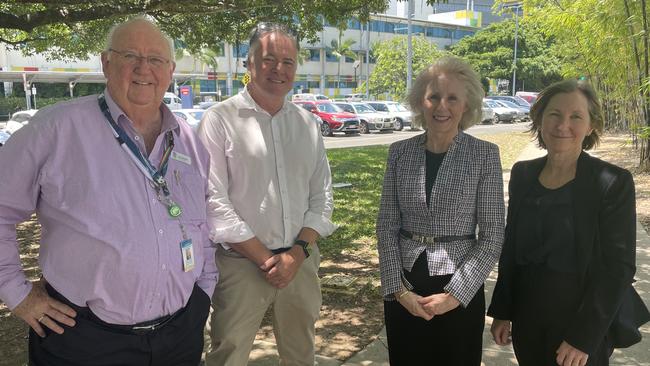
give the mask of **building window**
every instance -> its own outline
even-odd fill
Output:
[[[216,81],[214,80],[200,80],[200,92],[216,92],[217,88],[216,87]]]
[[[333,54],[331,50],[326,50],[326,61],[329,62],[337,62],[338,60],[338,58]]]
[[[348,29],[358,30],[362,27],[360,27],[360,22],[356,19],[353,18],[353,19],[348,20],[348,25],[347,23]]]
[[[308,61],[312,61],[316,62],[320,61],[320,49],[309,49],[309,56]]]
[[[348,63],[353,63],[356,61],[354,60],[356,59],[352,58],[346,56],[345,58],[345,62]]]
[[[239,46],[233,45],[233,52],[236,58],[245,58],[248,54],[249,49],[249,45],[247,44],[239,44]]]

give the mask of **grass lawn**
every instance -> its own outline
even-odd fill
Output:
[[[318,242],[324,257],[335,261],[338,255],[359,252],[367,255],[375,252],[375,223],[377,215],[388,149],[387,145],[337,149],[327,150],[332,172],[333,183],[351,183],[351,187],[334,189],[335,207],[333,217],[334,222],[340,226],[334,234]],[[529,134],[519,132],[479,136],[480,138],[497,144],[500,149],[502,165],[505,171],[509,171],[521,152],[531,140]]]

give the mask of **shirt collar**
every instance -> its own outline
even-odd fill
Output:
[[[113,99],[106,87],[103,93],[111,115],[116,122],[117,123],[127,123],[134,131],[133,123],[126,114]],[[170,130],[174,131],[178,136],[179,130],[179,125],[175,115],[173,114],[165,104],[161,102],[160,108],[162,119],[162,123],[161,134],[165,133]]]
[[[241,108],[248,109],[252,109],[258,112],[264,113],[270,115],[269,113],[257,104],[250,94],[246,86],[239,94],[242,98],[241,102],[239,106]],[[285,99],[283,105],[276,115],[276,116],[285,113],[289,102]]]

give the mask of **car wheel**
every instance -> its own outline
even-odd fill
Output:
[[[403,121],[401,119],[397,118],[395,120],[394,129],[397,131],[401,131],[403,128]]]
[[[362,134],[367,134],[371,131],[369,131],[369,127],[366,121],[361,121],[360,124],[359,128],[359,132]]]
[[[498,124],[499,122],[499,116],[495,113],[493,117],[492,118],[492,123],[494,124]]]
[[[321,132],[322,136],[333,136],[332,131],[328,123],[326,122],[324,122],[321,126]]]

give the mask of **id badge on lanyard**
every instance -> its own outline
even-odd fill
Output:
[[[191,238],[188,237],[184,226],[180,220],[182,213],[182,208],[172,199],[165,176],[168,167],[169,159],[174,147],[173,131],[166,132],[166,140],[165,147],[158,169],[143,155],[137,146],[123,129],[113,120],[104,96],[100,95],[98,99],[99,106],[111,128],[116,139],[125,152],[129,155],[136,166],[145,176],[150,182],[156,191],[159,201],[166,206],[168,214],[173,218],[178,220],[182,236],[180,247],[184,271],[188,272],[194,269],[195,264],[193,247]]]

